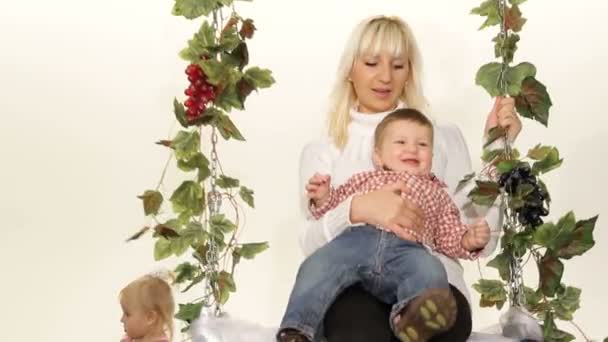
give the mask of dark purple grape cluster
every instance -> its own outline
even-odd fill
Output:
[[[498,184],[510,195],[513,196],[517,194],[517,190],[520,185],[526,184],[531,186],[533,190],[525,195],[522,199],[525,204],[515,209],[519,221],[522,225],[527,226],[535,227],[544,223],[542,217],[548,215],[549,211],[543,204],[548,197],[546,190],[539,186],[537,178],[532,172],[528,163],[520,163],[508,172],[501,174]]]

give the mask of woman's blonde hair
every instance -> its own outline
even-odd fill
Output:
[[[145,275],[133,281],[120,291],[120,299],[132,303],[140,309],[147,311],[152,311],[157,313],[159,318],[159,323],[171,340],[173,339],[173,318],[175,310],[175,305],[170,285],[165,280],[158,276],[150,275]]]
[[[405,54],[408,60],[408,78],[405,85],[403,94],[398,98],[407,104],[408,108],[414,108],[425,113],[427,104],[423,94],[421,81],[422,63],[420,52],[412,32],[408,25],[399,17],[374,16],[364,20],[355,27],[347,43],[339,64],[336,83],[331,94],[328,127],[329,135],[337,147],[343,148],[348,138],[347,128],[350,121],[350,111],[357,101],[356,95],[352,84],[348,79],[356,59],[366,53],[377,55],[384,51],[396,57]]]

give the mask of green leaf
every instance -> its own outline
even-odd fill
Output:
[[[219,214],[211,217],[210,222],[211,230],[214,231],[218,231],[224,233],[229,233],[233,231],[236,227],[237,226],[223,215],[225,214]]]
[[[193,181],[184,181],[173,193],[170,200],[173,205],[173,210],[177,213],[187,212],[193,215],[199,215],[203,212],[205,203],[203,190],[200,184]]]
[[[199,317],[204,304],[203,305],[203,302],[197,303],[179,304],[179,309],[175,317],[180,320],[190,323],[197,319]]]
[[[203,56],[208,56],[212,54],[212,52],[216,50],[215,31],[213,27],[206,21],[204,21],[201,26],[198,32],[194,34],[193,38],[188,41],[188,46],[178,53],[182,59],[195,63],[199,63]]]
[[[541,160],[545,159],[554,148],[555,147],[547,146],[543,146],[539,144],[534,147],[534,148],[530,149],[527,155],[527,157],[528,157],[534,160]]]
[[[190,243],[195,243],[200,244],[206,242],[208,234],[203,228],[202,224],[198,222],[190,222],[187,227],[187,228],[179,232],[180,236],[191,239],[193,241]]]
[[[493,259],[487,263],[487,266],[497,269],[499,273],[501,279],[508,282],[510,275],[510,269],[509,262],[510,258],[507,252],[503,251],[503,252],[499,254]]]
[[[536,175],[548,172],[561,166],[563,159],[560,159],[559,152],[554,146],[547,154],[544,159],[536,162],[532,165],[532,172]]]
[[[249,63],[249,54],[247,44],[244,42],[240,42],[235,49],[230,52],[229,54],[225,53],[222,56],[222,62],[238,68],[241,72],[245,66]]]
[[[219,284],[220,288],[224,287],[230,291],[231,292],[236,292],[236,286],[232,275],[229,273],[225,271],[221,271],[219,275]]]
[[[231,188],[238,187],[240,183],[238,179],[232,178],[224,175],[220,175],[218,179],[216,181],[216,185],[220,187],[221,188],[226,189]]]
[[[230,292],[228,288],[224,287],[220,287],[219,294],[219,298],[216,298],[217,301],[221,304],[225,304],[228,300],[230,296]]]
[[[200,269],[199,267],[188,262],[184,262],[176,267],[174,273],[175,271],[176,277],[175,282],[179,284],[183,283],[187,281],[190,281],[200,274]]]
[[[512,63],[514,55],[517,49],[517,44],[521,38],[516,34],[511,34],[506,37],[500,34],[494,38],[492,42],[495,42],[495,57],[503,57],[506,64],[507,63]]]
[[[242,77],[252,84],[256,89],[263,88],[267,88],[271,86],[275,81],[270,70],[257,67],[252,67],[246,70]]]
[[[188,123],[186,117],[186,111],[184,106],[175,98],[173,103],[174,105],[174,113],[176,118],[182,127],[186,128],[188,127]]]
[[[498,171],[502,174],[507,173],[512,170],[516,165],[517,167],[518,161],[516,160],[505,160],[498,163],[498,165],[496,167]]]
[[[545,86],[533,77],[528,77],[523,80],[520,94],[515,97],[515,103],[518,113],[527,118],[535,120],[546,126],[548,125],[549,110],[552,105],[552,102]]]
[[[218,116],[222,114],[222,111],[216,108],[212,107],[208,107],[202,115],[196,119],[191,121],[190,122],[191,125],[199,125],[206,126],[216,121]]]
[[[566,332],[559,330],[556,326],[554,321],[553,312],[548,312],[545,317],[544,323],[542,329],[543,327],[543,336],[545,341],[550,342],[567,342],[575,340],[574,336]]]
[[[500,193],[500,189],[499,185],[495,182],[491,181],[476,181],[476,187],[469,192],[468,197],[476,204],[482,205],[489,206],[493,204]]]
[[[557,225],[550,223],[546,223],[538,227],[537,228],[534,234],[534,241],[538,244],[551,250],[557,251],[571,242],[574,234],[575,222],[574,214],[570,212],[558,221]]]
[[[178,256],[178,257],[182,255],[187,251],[194,239],[192,236],[186,236],[184,237],[180,237],[173,239],[169,240],[171,241],[171,249],[173,255]]]
[[[224,139],[228,140],[229,138],[233,138],[240,141],[245,141],[245,139],[241,133],[235,125],[227,115],[220,114],[222,115],[218,115],[216,122],[217,127]]]
[[[511,243],[514,254],[519,255],[523,255],[532,247],[533,241],[533,230],[524,230],[524,231],[517,233],[513,235]]]
[[[242,200],[246,203],[252,208],[254,208],[254,199],[253,197],[254,191],[244,186],[241,186],[240,189],[239,194]]]
[[[558,257],[565,259],[569,259],[575,256],[583,254],[594,246],[595,242],[593,236],[593,232],[598,216],[595,216],[589,219],[576,222],[575,227],[573,230],[570,241],[558,251]]]
[[[231,27],[223,31],[219,43],[219,48],[225,51],[232,51],[237,48],[241,41],[238,35],[235,27]]]
[[[501,23],[500,12],[498,6],[498,1],[494,0],[486,0],[478,7],[474,8],[471,12],[471,14],[475,14],[487,17],[485,22],[480,26],[480,30],[486,27],[497,25]]]
[[[479,279],[479,283],[473,284],[473,288],[478,291],[481,295],[480,304],[481,307],[490,307],[495,306],[499,309],[501,309],[507,299],[507,293],[505,287],[505,285],[502,281],[496,280]]]
[[[516,196],[520,198],[524,198],[530,194],[535,190],[535,187],[534,186],[530,184],[522,183],[523,184],[519,184],[516,189]]]
[[[178,159],[182,159],[187,160],[193,157],[200,152],[200,137],[198,131],[180,131],[176,136],[171,142],[171,148],[175,149],[175,154]]]
[[[229,66],[224,64],[214,58],[210,58],[199,63],[205,74],[207,78],[207,82],[213,85],[218,85],[226,81],[230,73]],[[220,96],[218,93],[218,97]]]
[[[477,85],[481,86],[491,95],[489,96],[495,97],[502,94],[500,86],[500,80],[501,76],[502,64],[494,62],[483,65],[479,70],[476,75],[475,81]]]
[[[187,172],[192,171],[200,167],[207,167],[208,169],[209,162],[207,158],[201,153],[199,152],[191,158],[187,160],[181,159],[183,160],[178,160],[178,168],[183,171]]]
[[[519,32],[522,28],[525,23],[526,23],[527,19],[523,18],[520,10],[518,6],[515,4],[510,8],[506,11],[505,25],[506,29],[508,29],[514,32]]]
[[[236,84],[230,84],[225,87],[223,91],[220,93],[215,101],[215,105],[219,107],[228,112],[233,108],[240,109],[244,108],[238,93]]]
[[[201,16],[206,16],[210,14],[212,10],[216,8],[217,2],[216,0],[175,0],[174,6],[172,10],[172,14],[178,16],[183,16],[188,19],[193,19],[197,18]]]
[[[163,237],[159,237],[156,242],[155,244],[154,251],[154,257],[155,261],[159,261],[167,258],[172,255],[171,245],[171,241],[168,240]]]
[[[540,287],[545,296],[549,297],[553,297],[560,286],[561,279],[563,274],[564,267],[562,263],[556,256],[552,255],[549,250],[543,257],[540,261],[539,265]]]
[[[145,215],[154,215],[158,214],[158,212],[161,206],[163,201],[163,197],[161,193],[157,191],[151,190],[146,190],[143,195],[138,196],[138,198],[142,199],[144,208]]]
[[[527,0],[509,0],[510,4],[515,5],[519,5],[525,2]]]
[[[258,243],[250,243],[242,244],[240,247],[240,256],[241,256],[246,259],[252,259],[258,254],[264,251],[269,248],[269,246],[268,242],[260,242]]]
[[[187,292],[187,291],[196,285],[202,282],[205,278],[205,274],[203,272],[192,279],[190,283],[180,292],[184,293]]]
[[[209,162],[207,158],[201,153],[197,153],[197,154],[188,160],[178,160],[178,168],[181,170],[186,172],[191,171],[198,169],[198,182],[202,182],[210,176],[211,172],[209,168]]]
[[[573,319],[573,315],[580,307],[580,298],[581,290],[577,288],[568,286],[565,290],[563,294],[558,294],[557,298],[551,302],[551,307],[555,310],[555,315],[558,319],[569,321]]]
[[[539,290],[535,290],[531,288],[526,286],[524,289],[524,294],[526,302],[525,307],[532,313],[543,311],[545,305],[541,302],[543,298],[542,294]]]
[[[534,65],[527,62],[523,62],[513,67],[509,67],[507,70],[505,79],[507,86],[507,93],[511,96],[517,96],[521,94],[522,90],[522,84],[524,80],[528,77],[534,77],[536,73],[536,69]]]

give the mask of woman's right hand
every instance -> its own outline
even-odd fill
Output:
[[[352,198],[350,217],[352,223],[365,223],[389,229],[398,236],[404,239],[411,240],[415,240],[413,236],[407,232],[407,228],[421,234],[424,228],[424,219],[422,210],[410,200],[404,198],[399,194],[409,191],[403,181],[395,183],[388,184],[377,190],[361,195],[357,195]]]

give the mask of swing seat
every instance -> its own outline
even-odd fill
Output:
[[[190,333],[193,342],[275,342],[277,328],[271,328],[250,322],[233,318],[227,315],[220,317],[215,317],[210,315],[201,318],[192,324]],[[518,342],[519,340],[501,336],[500,331],[502,327],[498,324],[481,332],[474,332],[467,341],[469,342]]]

